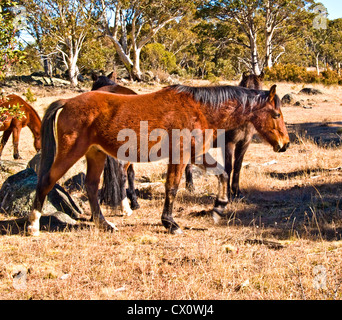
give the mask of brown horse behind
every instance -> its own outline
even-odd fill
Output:
[[[96,91],[85,93],[70,99],[60,100],[50,105],[43,119],[42,132],[42,156],[39,176],[33,208],[29,216],[28,232],[32,235],[39,235],[39,221],[46,196],[55,184],[69,169],[72,165],[85,155],[87,160],[86,188],[95,224],[98,228],[115,231],[115,226],[106,221],[100,209],[97,196],[99,182],[107,154],[116,157],[124,158],[126,153],[120,153],[123,147],[129,145],[128,151],[136,156],[137,162],[145,162],[147,158],[160,142],[155,135],[151,140],[151,134],[162,130],[169,138],[159,148],[169,159],[165,189],[165,201],[161,220],[165,228],[172,233],[182,232],[172,215],[173,205],[184,169],[189,161],[194,162],[199,154],[205,154],[210,147],[210,141],[217,139],[217,129],[230,130],[251,122],[261,136],[272,145],[275,152],[285,152],[289,145],[289,138],[280,108],[281,103],[276,93],[276,85],[269,91],[250,90],[238,87],[190,87],[177,85],[165,88],[154,93],[139,95],[117,95]],[[213,162],[206,160],[201,166],[216,169],[222,186],[219,190],[213,211],[214,220],[219,218],[228,202],[227,193],[227,174]],[[202,149],[196,150],[196,140],[191,138],[191,149],[183,148],[184,139],[173,140],[174,129],[180,130],[187,129],[191,132],[197,130],[203,138]],[[177,161],[173,158],[174,149],[178,146],[180,151]],[[149,125],[142,130],[142,122]],[[212,129],[211,135],[207,135],[207,129]],[[133,138],[127,140],[128,134]]]
[[[0,107],[8,107],[12,105],[20,104],[20,109],[24,114],[21,119],[15,118],[17,117],[8,116],[1,126],[0,123],[0,131],[4,131],[0,145],[0,157],[1,159],[2,152],[11,134],[13,134],[13,147],[14,151],[13,155],[14,159],[20,159],[19,150],[19,141],[21,130],[26,126],[28,126],[32,132],[34,137],[34,146],[37,152],[41,149],[40,131],[41,129],[41,120],[37,112],[25,101],[17,95],[11,94],[2,100]]]
[[[124,166],[117,160],[111,156],[107,156],[104,169],[103,180],[103,185],[99,195],[101,204],[104,203],[113,207],[116,207],[120,203],[123,215],[131,215],[133,210],[140,208],[135,190],[135,173],[133,168],[133,164],[127,164]],[[93,84],[92,91],[103,91],[118,94],[137,95],[137,93],[130,89],[122,86],[116,83],[115,73],[111,72],[108,76],[99,76],[93,72],[92,76]],[[126,192],[126,177],[128,181],[128,188]],[[129,198],[131,205],[128,205],[127,198]]]
[[[241,194],[239,186],[240,174],[244,157],[247,150],[252,140],[253,136],[256,132],[252,123],[246,123],[241,127],[227,131],[225,137],[225,152],[224,156],[225,164],[225,170],[228,175],[228,186],[227,184],[228,199],[231,200],[241,196]],[[262,82],[264,77],[263,73],[258,76],[244,72],[239,86],[256,90],[262,90]],[[194,187],[192,175],[192,164],[187,165],[185,172],[186,174],[186,187],[189,191],[193,191]]]

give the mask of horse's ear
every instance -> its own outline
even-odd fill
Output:
[[[264,71],[263,70],[259,76],[259,79],[262,80],[264,79],[265,75]]]
[[[92,72],[91,77],[94,82],[97,81],[98,77],[98,75],[94,72]]]
[[[270,101],[268,102],[273,102],[276,95],[276,91],[277,85],[273,85],[270,90],[269,96],[268,100]]]
[[[243,76],[242,74],[243,79],[245,79],[249,77],[249,73],[250,72],[247,71],[243,72]]]

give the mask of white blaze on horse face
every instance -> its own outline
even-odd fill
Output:
[[[130,207],[128,200],[128,198],[126,197],[122,200],[121,205],[121,210],[124,216],[128,216],[132,215],[133,212],[131,208]]]
[[[28,218],[30,224],[28,227],[28,234],[32,236],[39,236],[40,232],[39,233],[40,225],[39,221],[40,219],[41,213],[37,210],[33,210],[30,214]]]

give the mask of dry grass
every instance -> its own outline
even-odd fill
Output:
[[[275,154],[269,146],[263,143],[253,143],[247,153],[241,179],[241,186],[246,198],[228,206],[227,213],[229,218],[215,227],[209,214],[217,188],[216,177],[199,175],[195,179],[196,190],[193,195],[187,192],[183,180],[174,211],[176,221],[186,230],[184,236],[173,236],[166,233],[160,222],[163,200],[163,188],[161,184],[150,190],[152,200],[139,199],[142,208],[126,219],[110,209],[105,210],[106,217],[118,225],[119,232],[112,234],[98,231],[92,226],[51,233],[43,231],[38,239],[9,234],[0,236],[0,299],[341,299],[342,263],[342,170],[337,170],[342,164],[342,148],[333,146],[321,146],[314,142],[315,137],[301,136],[293,129],[298,138],[286,154]],[[312,97],[313,109],[288,107],[283,109],[285,118],[289,125],[296,124],[317,123],[318,135],[321,123],[342,122],[342,108],[338,99],[342,89],[318,87],[325,92],[324,97]],[[142,187],[143,176],[148,176],[154,182],[163,182],[165,165],[159,164],[136,165],[137,187]],[[72,91],[46,93],[33,88],[37,100],[34,105],[42,116],[47,104],[58,98],[75,95]],[[24,129],[20,147],[23,158],[27,161],[35,154],[29,129]],[[291,91],[298,92],[302,85],[279,84],[280,96]],[[16,275],[19,269],[28,273],[24,287],[16,287]],[[11,160],[11,145],[5,147],[3,159]],[[69,175],[84,169],[84,164],[81,160]],[[150,87],[131,87],[142,93],[156,89]],[[0,186],[7,176],[2,174],[0,181]]]

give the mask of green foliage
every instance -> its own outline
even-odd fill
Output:
[[[15,17],[11,10],[17,5],[14,1],[6,0],[1,0],[0,3],[0,79],[3,80],[12,65],[21,61],[25,58],[21,50],[19,50],[19,43],[16,37],[17,31],[17,27],[14,22]]]
[[[24,96],[25,96],[27,101],[31,103],[36,101],[37,100],[34,95],[34,94],[29,87],[26,92],[25,94],[24,92]]]
[[[327,85],[342,84],[342,79],[338,72],[329,69],[323,72],[319,75],[314,71],[309,71],[304,67],[299,66],[295,64],[277,64],[270,69],[268,68],[265,69],[265,80],[272,81],[287,81],[297,83],[302,83],[300,82],[309,83],[321,83]]]
[[[20,110],[21,109],[21,105],[19,103],[16,105],[8,105],[4,106],[0,105],[0,128],[4,122],[10,117],[14,117],[20,120],[24,117],[25,117],[25,112]]]
[[[82,73],[90,74],[93,70],[113,70],[114,68],[115,59],[116,51],[112,43],[106,38],[102,38],[96,39],[96,37],[87,37],[84,42],[84,44],[80,52],[80,56],[78,60],[78,66]]]
[[[152,43],[148,44],[143,48],[141,60],[145,69],[151,69],[155,70],[160,69],[164,71],[171,73],[177,68],[176,59],[174,54],[166,50],[164,45],[159,43]]]
[[[319,30],[312,27],[315,14],[312,9],[317,3],[312,0],[291,0],[257,1],[219,0],[194,2],[187,0],[165,0],[157,2],[150,0],[107,0],[103,2],[106,6],[106,11],[102,12],[101,0],[59,0],[53,1],[21,0],[28,13],[27,28],[36,40],[36,44],[28,45],[24,50],[26,57],[14,70],[20,74],[43,70],[49,74],[65,73],[68,68],[87,75],[93,70],[112,70],[120,64],[128,70],[132,79],[139,79],[141,72],[140,67],[145,71],[152,70],[165,76],[169,73],[176,73],[184,77],[194,77],[206,79],[214,82],[220,79],[236,79],[246,70],[260,72],[266,65],[266,79],[273,81],[285,81],[330,84],[342,84],[340,73],[342,68],[342,19],[329,21],[327,30]],[[7,61],[16,61],[14,57],[17,48],[10,11],[1,11],[0,48],[12,48],[7,55],[1,51],[0,61],[6,57]],[[0,0],[1,5],[12,6],[15,0]],[[307,67],[315,67],[325,70],[318,75],[316,71],[307,71]],[[105,24],[104,19],[99,19],[108,13],[109,26]]]

